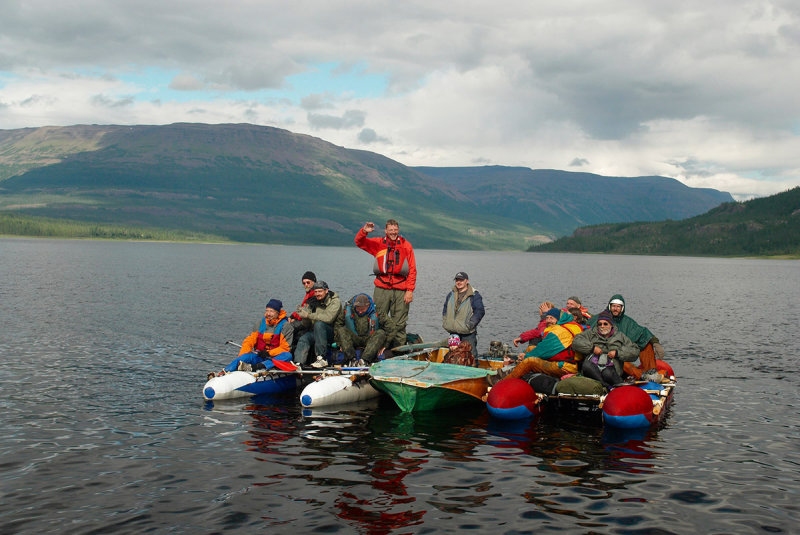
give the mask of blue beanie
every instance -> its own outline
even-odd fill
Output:
[[[275,310],[279,312],[283,307],[282,303],[283,302],[277,299],[270,299],[265,308],[270,308]]]
[[[553,316],[556,320],[560,319],[561,312],[558,308],[554,307],[553,307],[546,312],[545,316]]]

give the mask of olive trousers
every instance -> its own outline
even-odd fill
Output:
[[[386,348],[392,348],[406,344],[406,327],[410,305],[405,303],[404,298],[406,291],[397,289],[387,289],[375,286],[373,298],[380,328],[386,332]]]

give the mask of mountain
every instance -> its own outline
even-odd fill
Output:
[[[530,247],[530,251],[592,252],[659,255],[770,256],[789,256],[800,257],[800,186],[782,193],[739,203],[735,202],[725,203],[701,215],[680,221],[596,225],[577,229],[572,236],[559,239],[551,243]]]
[[[593,174],[550,170],[535,170],[517,167],[487,166],[483,167],[448,168],[414,167],[418,172],[439,179],[474,202],[483,210],[495,216],[505,216],[543,226],[560,235],[571,232],[578,226],[610,222],[654,221],[669,219],[681,219],[699,214],[724,202],[734,201],[730,194],[711,189],[689,188],[675,179],[653,176],[631,178],[621,177],[607,177]]]
[[[296,244],[351,245],[356,230],[368,219],[380,224],[390,217],[401,221],[401,231],[419,248],[519,249],[560,236],[587,222],[666,218],[697,214],[731,197],[725,193],[688,188],[668,178],[620,179],[585,174],[498,167],[454,169],[411,168],[375,153],[343,148],[313,137],[275,128],[243,124],[179,124],[156,126],[85,125],[0,131],[0,209],[14,214],[94,223],[175,229],[208,234],[238,241]],[[611,192],[595,195],[582,189]]]

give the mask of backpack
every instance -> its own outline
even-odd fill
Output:
[[[531,372],[521,377],[521,379],[527,382],[533,388],[535,392],[547,395],[552,395],[556,393],[556,387],[559,381],[557,378],[545,374],[533,372]]]

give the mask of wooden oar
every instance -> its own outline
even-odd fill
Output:
[[[403,345],[390,349],[394,353],[401,353],[414,350],[432,348],[436,347],[447,346],[447,340],[441,340],[434,342],[427,343],[409,344]]]
[[[308,370],[298,369],[290,371],[286,371],[273,369],[267,370],[261,370],[257,372],[253,372],[255,376],[272,375],[298,374],[303,375],[344,375],[348,376],[357,375],[364,375],[369,373],[367,369],[359,370],[352,370],[342,371],[335,369],[322,369]]]
[[[406,359],[404,358],[412,357],[431,352],[431,350],[435,350],[442,349],[446,348],[446,346],[438,346],[434,345],[424,350],[417,351],[397,356],[397,358]]]

